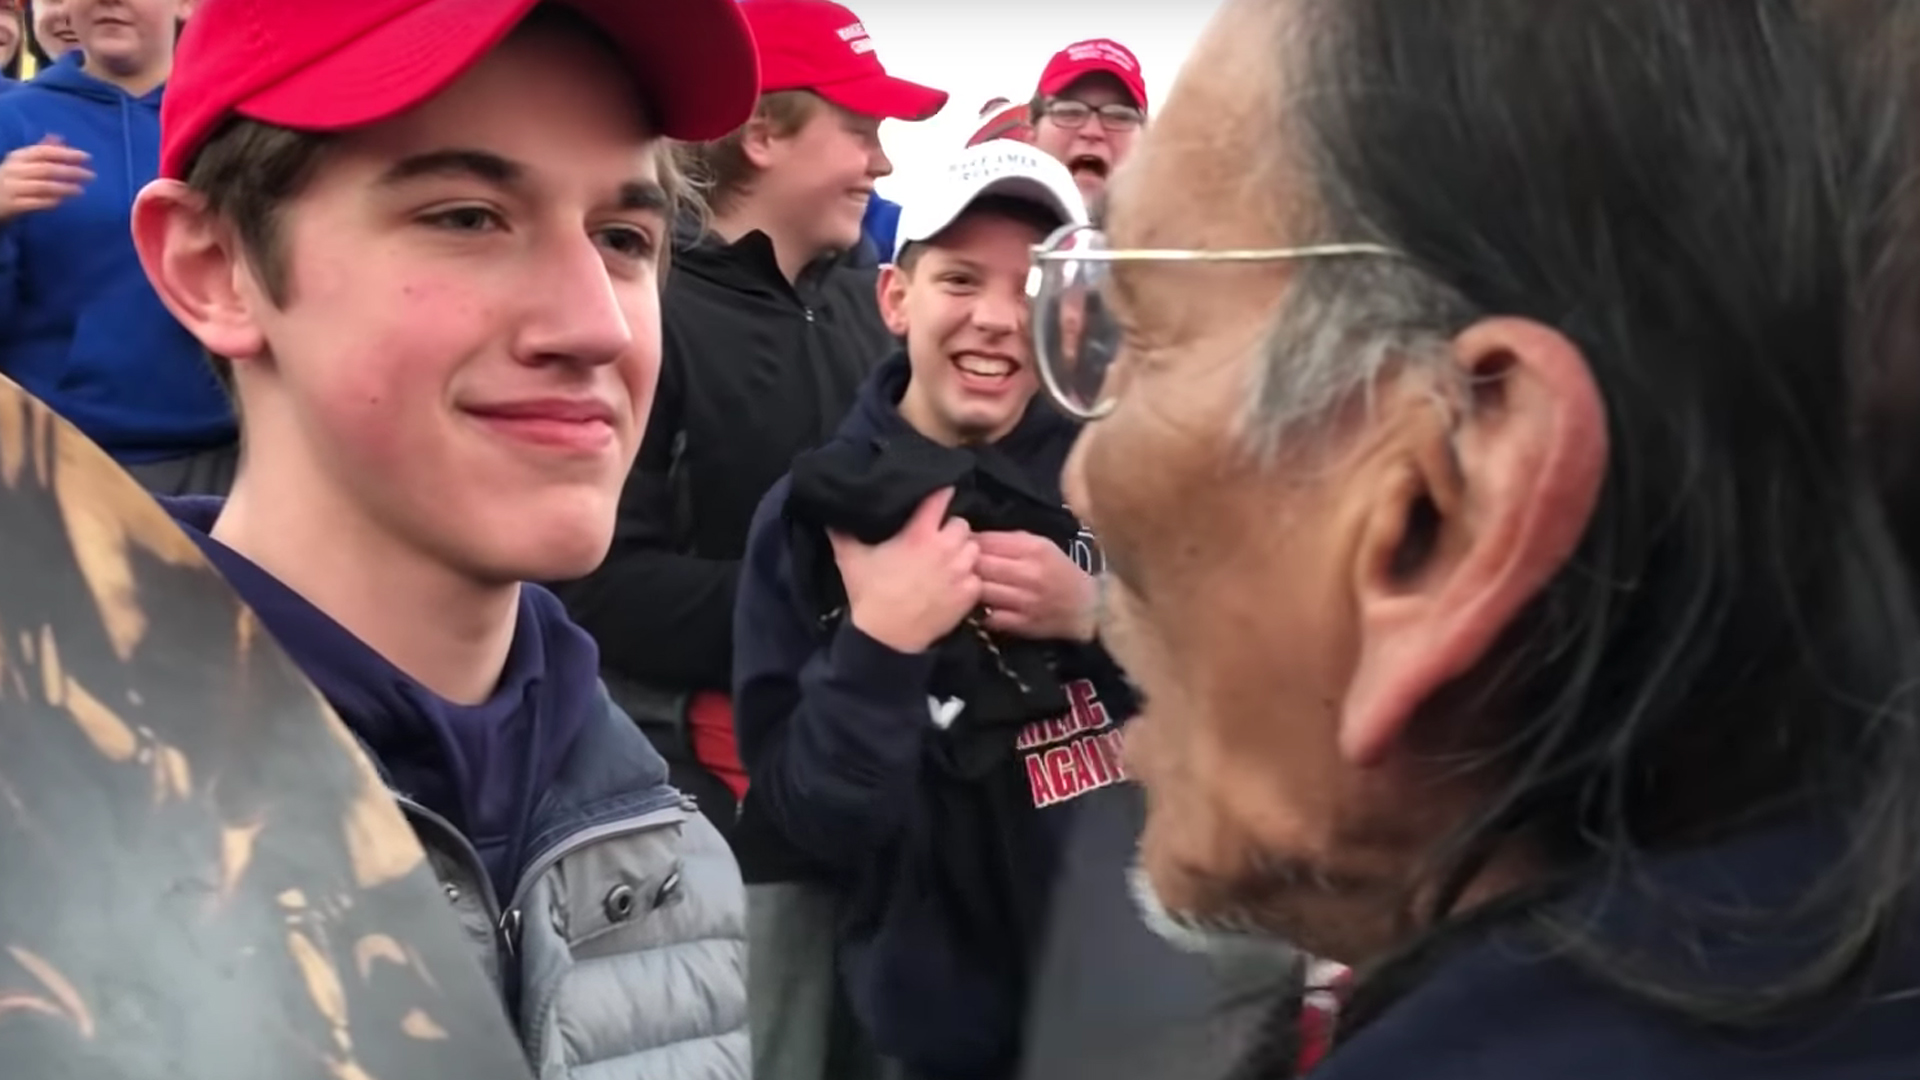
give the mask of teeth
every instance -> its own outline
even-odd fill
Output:
[[[1007,361],[976,357],[962,357],[955,362],[963,371],[985,377],[1002,377],[1011,375],[1015,369],[1014,365]]]

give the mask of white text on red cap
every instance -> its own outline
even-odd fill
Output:
[[[876,47],[861,22],[856,22],[840,29],[837,33],[841,40],[848,43],[850,48],[856,55],[873,52]]]
[[[1079,43],[1069,47],[1068,58],[1075,62],[1104,61],[1121,67],[1128,71],[1135,71],[1137,67],[1135,60],[1125,52],[1104,41],[1091,43]]]

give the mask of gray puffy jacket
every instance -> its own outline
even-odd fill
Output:
[[[512,898],[496,899],[476,850],[446,820],[404,798],[401,802],[459,919],[504,994],[539,1080],[749,1080],[751,1059],[747,1029],[744,889],[734,857],[716,830],[666,779],[666,765],[630,720],[608,699],[605,722],[590,724],[581,734],[536,809],[528,833],[528,859]]]

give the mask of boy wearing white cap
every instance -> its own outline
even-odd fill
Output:
[[[1057,479],[1077,429],[1037,397],[1026,288],[1032,246],[1059,226],[1085,223],[1084,203],[1064,165],[1028,145],[998,140],[971,148],[909,203],[879,289],[882,314],[907,348],[878,369],[834,441],[802,457],[759,506],[748,543],[735,619],[735,720],[752,785],[746,801],[810,856],[838,870],[850,901],[837,944],[851,1007],[879,1049],[913,1075],[992,1080],[1011,1074],[1061,839],[1079,800],[1124,779],[1115,727],[1131,710],[1124,684],[1093,638],[1094,581],[1075,553],[1091,554],[1090,540],[1062,505]]]

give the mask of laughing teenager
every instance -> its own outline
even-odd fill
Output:
[[[1083,201],[1065,167],[1032,147],[1005,139],[972,147],[909,205],[879,292],[883,316],[906,345],[875,372],[833,442],[802,457],[760,505],[750,534],[735,618],[735,707],[743,757],[752,780],[746,801],[799,849],[832,872],[847,900],[834,942],[853,1011],[879,1050],[915,1079],[996,1080],[1011,1076],[1022,1051],[1021,1028],[1066,832],[1087,800],[1123,781],[1117,727],[1132,711],[1127,689],[1093,637],[1094,580],[1081,564],[1092,543],[1063,505],[1057,481],[1077,425],[1039,400],[1026,287],[1033,246],[1062,224],[1085,224]]]

